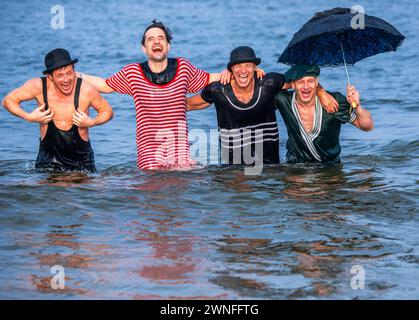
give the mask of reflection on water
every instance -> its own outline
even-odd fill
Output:
[[[377,239],[364,233],[363,238],[349,237],[332,237],[328,240],[289,242],[274,242],[266,239],[244,238],[235,238],[227,237],[219,240],[222,244],[219,249],[230,267],[227,274],[223,272],[212,281],[224,287],[237,292],[244,296],[265,297],[268,293],[271,298],[293,298],[324,297],[331,296],[347,291],[350,283],[349,269],[355,264],[354,260],[365,265],[369,260],[383,258],[391,252]]]
[[[148,221],[155,226],[155,231],[147,230],[145,225],[141,226],[139,222],[137,228],[140,229],[134,238],[142,244],[150,247],[153,252],[147,258],[144,264],[139,271],[140,276],[156,281],[164,282],[168,281],[173,284],[188,283],[188,274],[195,270],[196,265],[190,255],[193,251],[194,242],[192,237],[171,236],[167,234],[174,228],[181,228],[186,223],[174,221],[173,216],[174,212],[168,208],[160,205],[152,205],[153,209],[163,213],[165,217],[161,219],[154,219],[152,218]]]
[[[38,251],[30,253],[37,261],[41,269],[45,268],[50,269],[54,266],[59,266],[64,268],[65,274],[65,288],[57,290],[52,288],[51,284],[52,274],[45,276],[45,273],[30,275],[30,283],[38,290],[43,293],[57,294],[63,296],[83,296],[88,297],[92,294],[89,289],[82,283],[84,282],[67,275],[72,273],[72,270],[88,270],[96,267],[96,261],[102,253],[102,250],[106,249],[107,245],[100,245],[96,246],[85,242],[80,241],[78,236],[83,228],[82,224],[65,226],[61,225],[53,225],[49,226],[48,231],[43,237],[45,241],[38,244]]]
[[[160,195],[153,195],[151,201],[145,205],[146,209],[160,213],[156,216],[148,216],[142,212],[138,213],[138,217],[127,224],[128,228],[127,232],[131,238],[135,239],[135,245],[148,249],[138,258],[139,262],[134,266],[135,274],[139,277],[133,281],[141,283],[135,290],[134,299],[216,299],[227,298],[228,294],[208,294],[204,291],[197,290],[198,294],[194,294],[194,290],[189,290],[189,295],[179,294],[179,287],[200,288],[205,288],[199,280],[206,275],[206,267],[212,264],[204,257],[209,248],[202,244],[202,240],[198,235],[194,235],[190,229],[190,222],[185,221],[185,215],[176,208],[176,204],[164,206],[155,202],[161,201]],[[186,180],[173,178],[164,181],[165,190],[171,185],[177,187],[187,184]],[[152,177],[148,177],[144,180],[154,187],[149,190],[156,191]],[[154,289],[150,292],[145,288],[149,287]],[[165,288],[165,290],[159,289],[155,288]],[[188,230],[183,232],[180,230]]]
[[[283,178],[284,186],[283,193],[294,200],[306,202],[314,202],[329,199],[333,197],[336,191],[346,185],[347,181],[342,169],[343,165],[337,165],[327,168],[311,169],[292,166],[284,166],[284,173]]]
[[[47,176],[45,180],[42,180],[38,182],[40,185],[45,184],[50,186],[54,186],[69,187],[79,184],[86,184],[93,180],[94,178],[84,173],[52,173]]]
[[[17,257],[11,265],[1,264],[11,277],[2,272],[0,280],[6,288],[15,287],[10,296],[27,292],[24,297],[67,298],[77,297],[94,298],[174,299],[295,298],[375,297],[375,290],[392,293],[397,287],[397,278],[378,279],[381,275],[379,269],[387,270],[392,263],[407,265],[407,269],[417,270],[418,260],[414,237],[411,245],[401,244],[400,234],[417,226],[417,215],[400,215],[394,205],[398,201],[404,204],[403,210],[416,210],[416,204],[395,194],[376,202],[378,187],[383,184],[382,179],[377,179],[377,170],[365,167],[350,171],[342,165],[325,168],[306,168],[295,166],[282,165],[267,168],[261,176],[246,176],[241,168],[204,168],[197,171],[140,173],[123,168],[119,171],[90,176],[39,174],[31,177],[33,186],[39,186],[46,205],[34,206],[36,200],[26,199],[32,206],[32,214],[22,214],[13,199],[3,199],[0,205],[9,210],[12,215],[0,217],[1,221],[8,221],[2,227],[5,244],[0,248],[4,260],[9,254]],[[350,289],[351,267],[357,264],[363,265],[376,279],[371,279],[369,290],[360,293]],[[61,291],[51,289],[50,282],[51,278],[50,267],[61,264],[66,270],[66,289]],[[397,232],[389,232],[396,218],[400,226]],[[389,206],[391,212],[374,211]],[[17,286],[12,279],[20,279]],[[374,221],[370,216],[374,212]]]

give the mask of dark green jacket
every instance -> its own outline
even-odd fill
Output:
[[[276,97],[276,106],[279,110],[287,127],[288,137],[286,146],[287,150],[286,159],[287,163],[295,163],[318,162],[334,164],[340,162],[340,155],[341,149],[339,141],[339,137],[342,124],[355,121],[356,117],[355,113],[349,114],[350,105],[347,101],[346,97],[339,93],[329,93],[336,99],[339,104],[339,108],[337,112],[330,114],[322,108],[319,101],[316,107],[314,124],[311,132],[307,134],[300,120],[297,108],[292,106],[294,92],[282,90]]]

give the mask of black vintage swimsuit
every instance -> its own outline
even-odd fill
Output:
[[[40,142],[39,151],[35,166],[37,169],[46,169],[56,171],[83,171],[96,172],[94,161],[94,154],[89,141],[87,142],[80,137],[77,125],[73,125],[68,131],[61,130],[57,128],[53,120],[48,123],[46,135]],[[80,90],[82,79],[77,78],[74,100],[74,105],[76,110],[78,110]],[[46,78],[42,76],[43,92],[43,97],[46,111],[49,108],[47,94]]]

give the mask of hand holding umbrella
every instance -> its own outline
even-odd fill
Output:
[[[360,103],[360,97],[359,93],[354,86],[348,85],[347,88],[347,99],[353,108],[355,108],[359,107]]]
[[[294,34],[293,38],[279,58],[278,62],[284,63],[289,65],[304,64],[323,66],[345,66],[348,84],[350,86],[350,82],[347,65],[352,65],[365,58],[381,53],[391,51],[396,51],[405,38],[401,33],[390,24],[379,18],[367,15],[365,15],[365,25],[360,28],[353,28],[351,23],[356,13],[351,12],[351,9],[343,8],[335,8],[322,12],[316,13],[298,32]]]

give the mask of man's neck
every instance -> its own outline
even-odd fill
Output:
[[[245,97],[253,96],[254,94],[255,84],[255,80],[253,77],[252,79],[247,87],[240,87],[234,79],[231,82],[231,86],[236,97],[240,100],[240,98]]]
[[[150,69],[153,73],[160,73],[164,71],[167,68],[168,64],[168,59],[166,58],[165,60],[159,61],[148,60],[148,65]]]
[[[311,101],[307,102],[303,102],[299,96],[297,96],[296,99],[297,105],[305,109],[314,108],[315,106],[315,96]]]
[[[50,83],[50,85],[48,85],[48,89],[49,89],[50,87],[51,91],[48,90],[48,94],[50,97],[53,97],[60,100],[64,100],[73,97],[75,93],[76,83],[77,83],[77,79],[76,77],[72,90],[69,94],[65,94],[60,91],[53,82],[53,81],[48,80]]]

